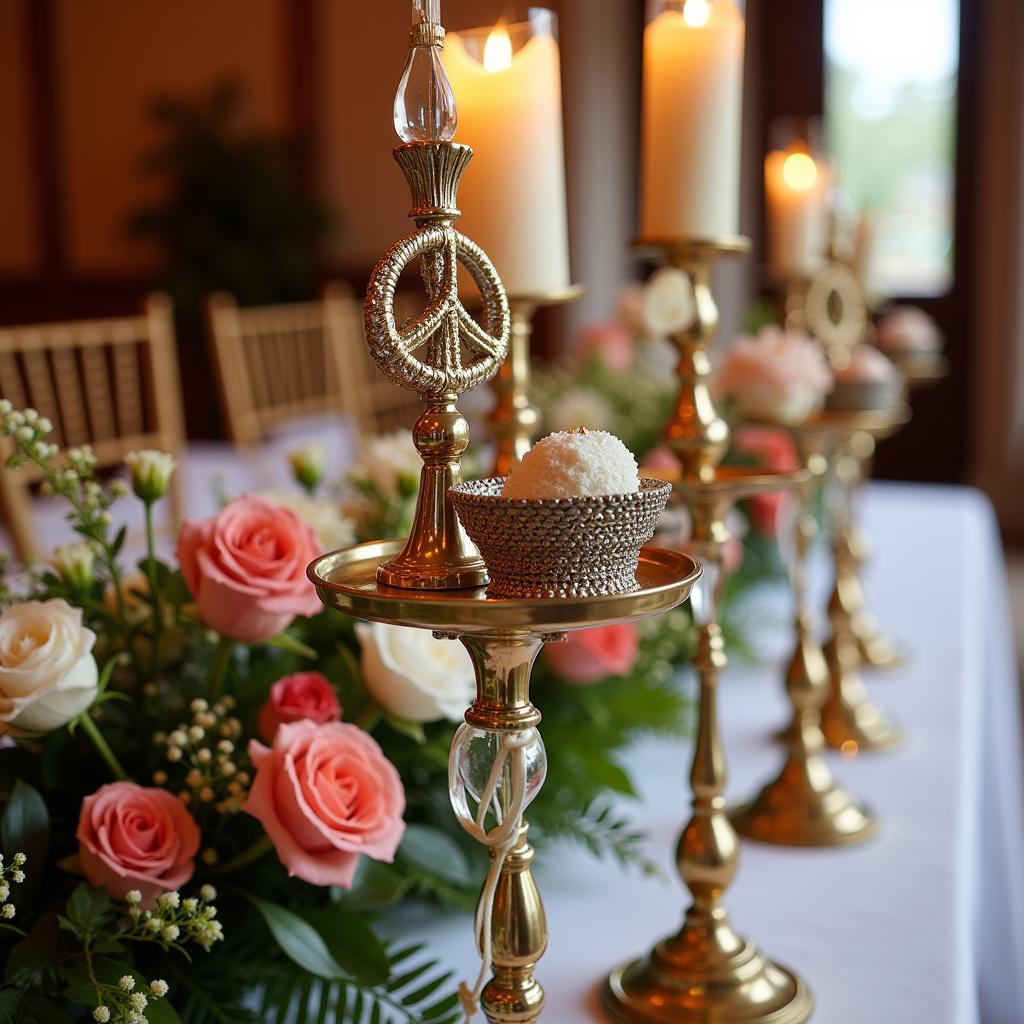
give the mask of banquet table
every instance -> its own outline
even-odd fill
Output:
[[[911,654],[904,667],[865,675],[871,695],[906,731],[906,742],[897,750],[832,761],[840,780],[874,807],[881,824],[877,838],[858,846],[831,850],[798,850],[744,842],[738,876],[725,898],[734,926],[807,980],[815,996],[814,1020],[835,1024],[1022,1024],[1024,1020],[1024,808],[1019,687],[1009,620],[1004,567],[993,515],[982,495],[963,488],[871,485],[862,505],[874,551],[865,575],[874,610],[885,627]],[[687,898],[671,861],[677,838],[690,806],[686,782],[691,751],[688,743],[648,740],[630,750],[628,765],[641,797],[622,806],[648,835],[647,852],[665,870],[661,879],[628,872],[570,845],[546,848],[535,873],[549,918],[550,945],[536,972],[548,994],[544,1020],[565,1024],[601,1020],[596,994],[607,970],[678,927]],[[769,736],[787,717],[779,675],[788,644],[789,598],[781,586],[763,593],[748,610],[761,629],[758,664],[732,663],[722,678],[720,703],[733,801],[750,795],[778,769],[781,754]],[[432,951],[470,980],[476,976],[470,917],[414,904],[390,915],[384,928],[404,939],[429,941]],[[827,562],[821,551],[812,566],[812,594],[822,609],[829,585]]]

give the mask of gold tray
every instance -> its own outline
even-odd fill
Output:
[[[686,554],[650,546],[642,549],[637,573],[638,589],[629,593],[576,598],[513,599],[489,597],[485,587],[440,591],[412,590],[377,583],[376,568],[401,551],[404,541],[393,540],[372,542],[326,554],[309,565],[307,574],[325,605],[361,619],[461,633],[504,631],[558,632],[656,616],[684,602],[702,571],[699,561]]]

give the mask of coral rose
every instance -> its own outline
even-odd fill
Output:
[[[323,550],[313,529],[293,511],[258,496],[241,496],[226,506],[219,515],[202,521],[185,521],[179,536],[177,553],[183,576],[204,622],[223,635],[252,644],[265,640],[285,629],[296,615],[312,616],[321,608],[315,591],[305,574],[307,564]]]
[[[273,684],[268,698],[260,710],[258,721],[258,732],[265,741],[272,742],[280,725],[303,720],[308,720],[318,723],[337,721],[341,715],[341,708],[330,682],[319,671],[296,672],[279,680]]]
[[[262,823],[288,873],[318,886],[337,885],[350,889],[360,855],[391,863],[404,831],[405,793],[398,773],[374,739],[355,725],[339,722],[320,724],[304,721],[280,725],[271,748],[251,740],[248,750],[257,772],[244,810]]]
[[[83,612],[59,598],[42,602],[29,601],[13,605],[0,614],[0,731],[39,733],[52,731],[64,725],[89,707],[98,692],[98,670],[92,651],[97,636],[83,625]]]
[[[639,650],[639,633],[635,623],[621,623],[571,632],[564,643],[549,645],[545,650],[549,664],[567,682],[578,684],[596,683],[610,676],[620,676],[629,672],[636,662]]]
[[[143,894],[143,906],[150,907],[160,893],[181,888],[193,876],[195,855],[200,845],[200,830],[180,800],[163,789],[144,787],[130,781],[118,781],[105,785],[83,801],[76,836],[79,842],[79,857],[84,874],[91,884],[104,887],[116,898],[123,898],[133,888]]]
[[[736,449],[745,454],[754,456],[759,464],[770,470],[781,472],[791,472],[799,468],[795,447],[788,432],[769,428],[747,428],[737,432],[734,439]],[[790,496],[785,490],[779,490],[751,498],[748,503],[752,523],[759,532],[772,536],[777,536],[781,516],[788,507]]]

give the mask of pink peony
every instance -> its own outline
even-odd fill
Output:
[[[391,863],[404,831],[405,794],[398,773],[374,739],[357,726],[340,722],[319,724],[309,721],[281,724],[269,749],[253,739],[248,749],[257,772],[244,810],[261,822],[289,873],[315,885],[337,885],[350,889],[360,855]]]
[[[305,574],[307,564],[323,550],[313,529],[295,513],[262,497],[242,496],[229,503],[218,516],[201,521],[189,520],[182,525],[176,553],[185,579],[202,619],[221,634],[249,643],[261,642],[285,629],[296,615],[313,616],[321,607],[315,591]]]
[[[585,360],[597,353],[606,368],[615,373],[626,373],[632,368],[634,360],[634,343],[628,331],[618,323],[603,321],[585,324],[578,334],[575,345],[575,350],[578,356]]]
[[[822,408],[826,395],[833,387],[832,376],[821,346],[807,336],[768,325],[755,337],[740,337],[723,355],[716,368],[714,383],[715,393],[734,400],[740,413],[747,418],[783,424],[800,423]]]
[[[76,836],[79,842],[79,857],[84,874],[91,884],[105,887],[112,896],[123,899],[134,888],[143,894],[143,906],[150,907],[161,892],[178,889],[188,882],[194,871],[194,857],[200,845],[200,832],[191,815],[177,798],[163,789],[144,787],[130,781],[118,781],[105,785],[83,801]]]
[[[635,623],[620,623],[571,632],[564,643],[549,645],[546,649],[546,656],[552,668],[568,682],[576,684],[589,684],[598,682],[610,676],[620,676],[629,672],[636,662],[639,649],[639,633]]]
[[[272,742],[277,730],[282,724],[305,720],[320,723],[338,720],[341,716],[341,708],[330,682],[320,672],[306,671],[287,676],[274,683],[258,717],[258,732],[267,743]]]
[[[799,463],[793,442],[788,432],[769,428],[746,428],[737,432],[734,438],[734,447],[743,454],[755,456],[759,465],[767,469],[780,472],[792,472],[799,468]],[[748,505],[754,527],[760,532],[772,536],[776,535],[783,510],[787,507],[790,496],[785,490],[779,490],[750,498]]]

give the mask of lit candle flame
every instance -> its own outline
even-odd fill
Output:
[[[506,28],[499,24],[490,33],[485,44],[483,56],[483,64],[486,71],[493,72],[505,70],[512,65],[512,41]]]
[[[711,13],[711,6],[709,0],[686,0],[683,10],[683,16],[685,23],[691,27],[697,28],[705,26],[710,19]]]
[[[802,152],[789,153],[782,165],[782,175],[785,182],[790,188],[796,191],[808,191],[815,185],[818,175],[816,164],[811,156]]]

